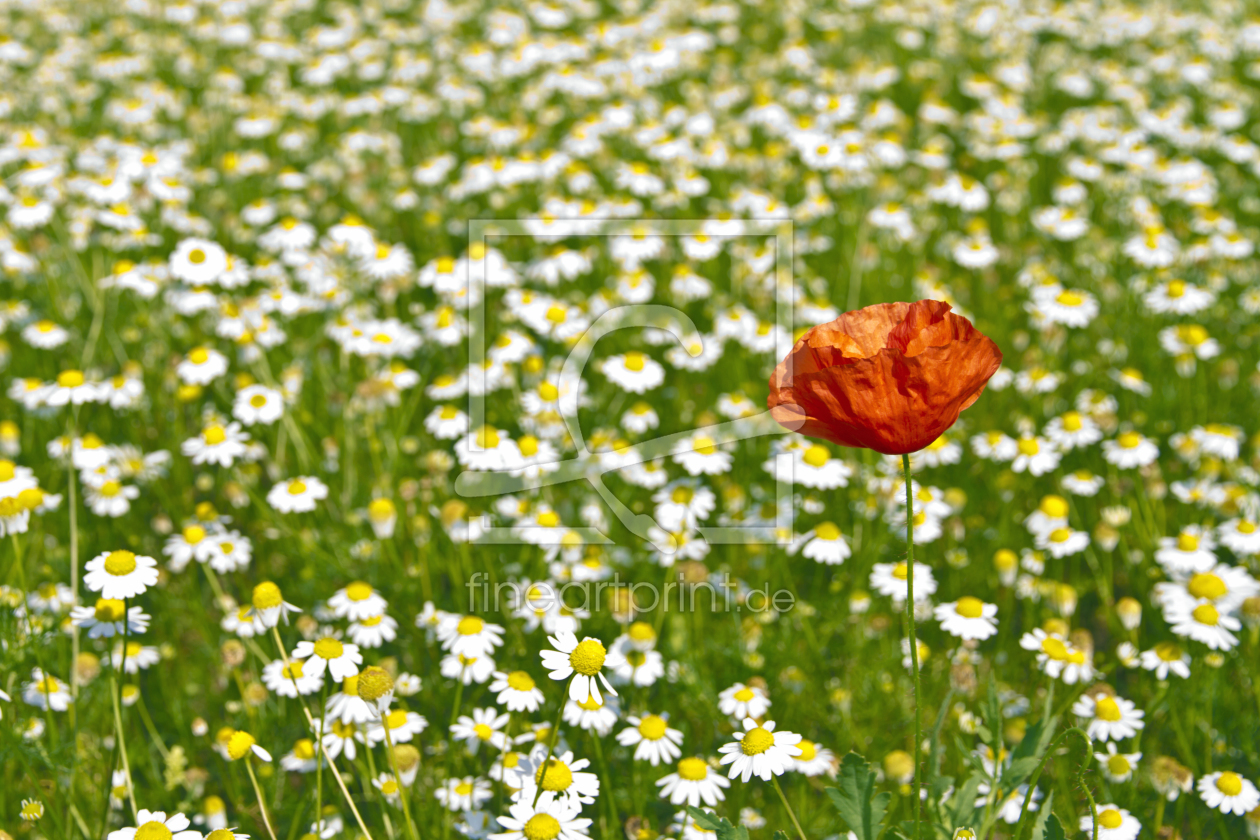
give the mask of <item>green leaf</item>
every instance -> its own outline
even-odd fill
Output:
[[[890,794],[886,792],[876,794],[874,788],[876,779],[867,761],[855,753],[849,752],[841,763],[838,787],[827,788],[826,792],[850,830],[857,836],[857,840],[877,840],[884,832],[883,824],[887,811]]]
[[[1033,755],[1012,760],[1009,766],[1001,772],[1001,779],[1005,786],[1017,786],[1025,781],[1036,769],[1041,762],[1043,758]]]
[[[789,840],[788,835],[784,831],[780,830],[775,830],[773,836],[773,840]]]
[[[969,776],[960,789],[951,797],[948,812],[949,819],[953,827],[971,825],[976,810],[975,803],[980,785],[984,782],[985,778],[984,774],[978,772]]]
[[[1033,825],[1032,836],[1032,840],[1046,840],[1046,831],[1048,820],[1052,816],[1051,811],[1055,792],[1051,791],[1048,797],[1041,805]]]
[[[694,806],[688,806],[687,812],[696,824],[703,829],[716,833],[717,840],[749,840],[749,835],[746,826],[734,826],[726,819],[701,810]],[[776,832],[775,840],[779,840],[777,836],[782,832]]]
[[[1046,820],[1045,829],[1044,840],[1066,840],[1066,834],[1059,820],[1056,815],[1050,814]]]

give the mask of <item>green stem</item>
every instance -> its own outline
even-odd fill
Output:
[[[1064,731],[1050,746],[1028,782],[1028,789],[1023,802],[1018,823],[1011,840],[1019,840],[1033,795],[1038,781],[1047,763],[1056,753],[1060,744],[1070,735],[1075,735],[1084,741],[1086,749],[1086,759],[1078,769],[1078,777],[1090,803],[1093,822],[1093,840],[1097,840],[1098,825],[1097,812],[1092,795],[1084,783],[1084,773],[1093,755],[1092,739],[1079,727],[1073,727]]]
[[[559,728],[566,699],[569,692],[569,686],[576,675],[566,684],[550,734],[547,756],[542,765],[542,772],[537,780],[537,788],[531,807],[535,806],[543,789],[542,783],[549,768],[549,764],[558,740]]]
[[[792,822],[796,829],[801,840],[808,840],[795,813],[784,794],[782,790],[777,776],[772,776],[772,783],[777,793],[788,813]]]
[[[246,768],[259,804],[264,824],[267,830],[271,840],[276,840],[276,836],[268,815],[263,795],[257,781],[257,779],[252,767],[251,757],[248,753],[244,758]]]
[[[914,554],[913,531],[914,521],[912,483],[909,454],[902,454],[902,460],[906,493],[907,537],[907,577],[906,617],[909,640],[914,689],[914,740],[912,754],[914,761],[913,797],[914,831],[915,840],[920,840],[921,835],[920,766],[920,746],[922,742],[921,715],[919,707],[920,679],[914,609]]]

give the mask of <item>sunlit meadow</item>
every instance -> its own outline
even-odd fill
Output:
[[[1260,232],[1260,24],[1242,3],[692,0],[0,1],[0,839],[153,840],[622,840],[1014,840],[1260,837],[1260,279],[1253,251]],[[785,421],[793,374],[814,400],[807,425]],[[865,375],[878,362],[901,372],[896,387]],[[903,447],[880,442],[914,429],[931,435]],[[854,331],[886,317],[875,339]]]

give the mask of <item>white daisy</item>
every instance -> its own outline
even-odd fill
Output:
[[[606,657],[606,651],[600,640],[586,636],[580,643],[573,633],[563,631],[547,638],[555,650],[541,650],[542,664],[553,680],[562,681],[572,677],[568,692],[569,697],[576,702],[583,702],[589,697],[600,700],[600,692],[596,679],[613,695],[617,694],[602,672]]]
[[[329,489],[320,479],[312,476],[301,476],[276,483],[268,493],[266,498],[270,506],[282,514],[308,512],[316,510],[317,502],[327,498]]]
[[[720,747],[722,765],[731,765],[728,774],[731,779],[738,777],[746,783],[754,774],[766,782],[792,768],[793,760],[803,754],[798,745],[802,739],[800,735],[784,731],[775,732],[775,721],[767,721],[760,726],[751,717],[743,720],[743,733],[737,733],[735,740]]]
[[[668,716],[648,714],[643,716],[630,716],[626,718],[631,727],[622,730],[617,736],[618,743],[624,746],[635,746],[634,760],[646,760],[653,766],[676,759],[682,754],[680,748],[683,738],[681,731],[668,727]]]
[[[104,552],[87,562],[83,582],[89,590],[100,593],[101,598],[121,600],[133,598],[158,582],[158,572],[155,559],[125,550]]]
[[[724,789],[730,786],[729,779],[712,770],[707,762],[700,758],[690,757],[681,759],[678,763],[675,771],[654,782],[661,789],[660,794],[662,798],[666,798],[674,805],[686,804],[693,807],[698,807],[702,801],[710,807],[725,799]]]
[[[965,596],[954,602],[939,604],[934,609],[934,613],[943,630],[956,637],[966,640],[984,640],[997,633],[997,605],[985,603],[971,596]]]
[[[1260,805],[1260,792],[1252,782],[1238,774],[1231,771],[1218,771],[1205,775],[1199,779],[1196,786],[1202,799],[1209,807],[1227,814],[1244,815]]]

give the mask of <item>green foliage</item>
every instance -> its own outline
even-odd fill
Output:
[[[706,830],[715,832],[718,840],[749,840],[748,829],[742,825],[734,825],[724,818],[704,811],[694,806],[688,806],[687,812],[697,825]],[[776,831],[774,840],[779,840],[782,831]]]
[[[867,761],[859,755],[849,752],[841,763],[838,787],[827,788],[827,794],[839,812],[848,829],[857,835],[858,840],[877,840],[884,832],[883,826],[890,798],[889,792],[875,793],[876,777]]]

